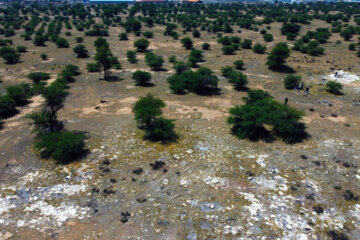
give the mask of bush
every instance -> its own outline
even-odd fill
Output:
[[[0,118],[5,118],[11,116],[12,114],[16,112],[16,103],[11,97],[7,96],[1,96],[0,99]]]
[[[50,75],[49,73],[39,72],[31,72],[33,73],[29,73],[27,76],[28,79],[32,80],[34,84],[36,84],[40,82],[40,81],[44,81],[50,79]]]
[[[244,39],[244,41],[242,43],[242,48],[247,49],[251,49],[252,47],[252,40],[248,39]]]
[[[170,63],[176,63],[177,59],[176,56],[173,55],[169,57],[168,60]]]
[[[40,55],[41,59],[43,60],[47,60],[48,55],[43,53],[41,54]]]
[[[83,41],[83,37],[76,37],[75,40],[77,43],[82,43]]]
[[[147,72],[138,70],[137,71],[133,73],[132,78],[135,82],[136,86],[144,86],[148,85],[151,80],[151,74]]]
[[[23,83],[17,85],[6,87],[7,95],[15,101],[16,105],[21,105],[27,103],[28,100],[31,96],[30,85],[28,84]]]
[[[233,63],[236,69],[238,70],[242,70],[244,66],[244,61],[242,60],[235,60],[237,61],[233,61],[235,62]]]
[[[119,36],[119,40],[124,41],[128,40],[128,37],[126,33],[120,33]]]
[[[152,128],[146,130],[145,133],[145,138],[150,140],[153,141],[171,141],[176,140],[177,135],[176,134],[174,130],[175,126],[174,121],[176,120],[168,119],[162,117],[158,119],[156,119],[153,123],[153,124]]]
[[[175,63],[173,69],[174,67],[174,69],[176,72],[176,74],[181,74],[181,73],[189,70],[189,66],[185,63],[181,61],[179,61]]]
[[[303,115],[303,113],[295,109],[276,101],[267,93],[261,90],[248,90],[248,97],[244,98],[245,105],[240,106],[236,106],[230,109],[230,116],[227,121],[231,126],[231,130],[233,134],[240,138],[247,138],[254,141],[260,139],[271,139],[273,135],[280,137],[287,143],[292,144],[301,141],[307,137],[307,133],[305,131],[305,125],[299,121]],[[265,126],[270,126],[273,130],[268,130]]]
[[[233,55],[235,53],[235,49],[234,46],[230,45],[231,46],[223,46],[222,49],[224,55]]]
[[[147,31],[143,33],[143,36],[147,38],[153,38],[153,34],[154,36],[153,32],[149,31]]]
[[[264,41],[267,42],[272,42],[273,40],[274,39],[272,34],[267,33],[266,32],[263,36]]]
[[[5,60],[7,64],[14,64],[19,62],[20,60],[20,55],[14,48],[5,46],[5,47],[0,48],[0,56]]]
[[[351,43],[350,45],[349,43],[348,49],[351,51],[355,51],[356,49],[356,44],[355,43]]]
[[[330,81],[326,83],[325,88],[326,91],[335,95],[341,95],[343,94],[341,90],[343,89],[343,86],[339,83],[334,81]]]
[[[246,75],[240,72],[236,72],[235,74],[231,74],[229,77],[228,81],[233,85],[236,90],[241,90],[245,89],[248,82],[247,77]]]
[[[87,49],[86,49],[84,45],[80,44],[76,46],[73,50],[73,51],[77,56],[77,58],[87,58],[89,57],[89,53]]]
[[[100,68],[98,64],[96,63],[88,63],[86,67],[89,73],[90,72],[100,72]]]
[[[210,44],[208,43],[203,43],[202,45],[202,49],[205,50],[209,50],[210,48]]]
[[[181,74],[176,74],[168,78],[167,80],[173,93],[180,94],[186,93],[186,91],[190,92],[194,92],[200,94],[207,94],[212,92],[217,89],[218,79],[209,68],[200,68],[195,72],[190,70],[179,73]]]
[[[221,70],[222,72],[222,76],[226,78],[230,78],[233,75],[237,73],[234,69],[233,67],[229,66],[225,67],[224,66]]]
[[[35,46],[45,46],[45,43],[47,39],[46,36],[42,35],[36,35],[33,42]]]
[[[73,161],[84,153],[84,148],[85,144],[84,142],[85,136],[81,133],[77,133],[73,131],[62,131],[58,132],[52,132],[48,134],[39,136],[35,144],[35,149],[39,152],[41,157],[46,159],[53,158],[56,162],[64,164],[68,163]]]
[[[135,64],[137,62],[136,55],[136,51],[133,51],[129,50],[129,52],[128,50],[126,54],[127,58],[127,59],[130,63]]]
[[[197,29],[195,29],[192,34],[194,38],[200,38],[201,34],[199,30]]]
[[[285,61],[290,55],[290,49],[289,49],[287,44],[283,42],[279,42],[281,43],[277,43],[270,53],[268,55],[266,64],[271,68],[278,68],[282,66],[285,62]]]
[[[284,85],[286,89],[294,89],[295,86],[300,83],[301,79],[301,77],[299,76],[291,75],[287,75],[284,79]]]
[[[137,51],[142,52],[143,52],[147,49],[149,45],[149,41],[147,39],[143,38],[139,39],[134,42],[134,47],[138,48],[137,49]]]
[[[162,108],[165,107],[165,102],[160,99],[149,93],[144,97],[141,97],[134,105],[132,109],[134,113],[136,122],[141,129],[148,129],[152,128],[153,124],[156,119],[162,115]]]
[[[17,52],[22,53],[28,52],[27,51],[27,47],[23,46],[17,46]]]
[[[253,52],[256,53],[261,54],[265,53],[266,49],[266,46],[264,45],[259,44],[261,43],[256,43],[253,48]]]
[[[58,48],[69,48],[69,44],[67,40],[64,38],[59,37],[58,39],[57,37],[56,44]]]
[[[188,50],[193,48],[193,43],[191,39],[187,37],[182,39],[181,38],[181,43],[183,46],[184,47]]]
[[[164,59],[160,56],[158,56],[151,52],[147,53],[146,53],[145,57],[145,61],[148,66],[153,70],[160,70],[162,68],[164,61]]]

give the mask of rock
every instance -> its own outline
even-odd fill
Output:
[[[121,212],[121,220],[119,220],[123,223],[124,223],[128,222],[129,218],[131,215],[130,213],[126,211],[127,212]]]
[[[186,153],[191,154],[193,153],[193,150],[192,149],[188,149],[187,151],[186,149]]]
[[[165,167],[165,162],[160,160],[159,161],[155,161],[155,162],[150,164],[150,166],[151,166],[153,170],[158,170],[162,168],[164,165]]]
[[[144,203],[148,200],[147,199],[143,197],[140,197],[135,200],[140,203]]]
[[[305,159],[303,160],[307,159],[307,156],[306,155],[300,155],[300,158]]]
[[[357,201],[359,198],[359,196],[354,195],[352,191],[348,190],[345,190],[344,194],[343,195],[344,199],[348,201],[352,200]]]
[[[332,116],[330,117],[335,117],[333,118],[338,117],[338,115],[334,113],[330,115]]]
[[[322,214],[324,211],[324,209],[319,205],[315,206],[314,205],[313,210],[318,214]]]
[[[168,185],[168,179],[163,179],[162,184],[164,185]]]
[[[132,173],[138,175],[140,175],[143,171],[143,169],[141,168],[137,168],[133,170]]]
[[[6,240],[10,239],[13,235],[12,233],[8,232],[7,231],[4,235],[0,236],[0,240]]]

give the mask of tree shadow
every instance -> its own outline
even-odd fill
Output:
[[[206,89],[202,89],[195,92],[197,94],[201,96],[218,96],[222,94],[220,88],[204,88]]]
[[[288,66],[284,65],[282,65],[278,67],[269,67],[270,70],[275,71],[281,73],[292,74],[297,72],[292,68]]]
[[[106,78],[101,78],[99,79],[107,82],[119,82],[123,80],[124,79],[118,76],[110,76],[105,79]]]
[[[10,118],[18,114],[20,112],[16,109],[13,111],[11,111],[3,113],[0,115],[0,119],[3,118],[3,119]]]
[[[170,71],[164,68],[154,68],[156,69],[151,69],[152,71],[161,72],[166,72]]]
[[[71,159],[71,161],[64,162],[59,164],[66,165],[67,165],[74,162],[79,162],[88,157],[91,152],[89,149],[86,149],[84,148],[76,154],[73,155]],[[83,134],[85,136],[84,140],[89,139],[90,137],[89,133],[85,131],[75,131],[75,133],[79,134]]]
[[[145,87],[153,87],[156,85],[150,82],[146,82],[148,83],[144,83],[136,85],[136,86]]]

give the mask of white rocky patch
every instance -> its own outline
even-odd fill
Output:
[[[359,76],[350,73],[342,70],[338,71],[335,77],[335,73],[333,73],[327,76],[326,78],[331,81],[336,81],[342,83],[350,83],[355,81],[359,81],[360,80]]]

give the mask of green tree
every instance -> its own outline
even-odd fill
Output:
[[[210,48],[210,44],[208,43],[203,43],[202,45],[202,49],[205,50],[209,50]]]
[[[164,101],[160,99],[149,93],[144,97],[141,97],[135,104],[133,107],[132,111],[133,111],[135,115],[135,119],[138,125],[141,129],[149,129],[153,127],[153,124],[156,119],[162,115],[162,111],[161,109],[165,107],[165,105]]]
[[[129,50],[126,54],[127,58],[128,61],[133,64],[137,63],[136,52],[137,51],[133,51]]]
[[[59,37],[58,39],[57,37],[56,44],[58,48],[69,48],[69,44],[67,40],[64,38]]]
[[[244,61],[242,60],[235,60],[237,61],[233,61],[235,62],[233,63],[236,69],[238,70],[242,70],[244,66]]]
[[[73,50],[73,51],[77,56],[77,58],[87,58],[89,57],[89,53],[85,46],[81,44],[77,45]]]
[[[187,37],[182,39],[181,38],[181,43],[183,46],[184,47],[188,50],[192,49],[193,47],[193,43],[191,39]]]
[[[223,46],[222,49],[224,55],[231,55],[235,53],[235,48],[231,45],[229,46]]]
[[[286,89],[294,89],[295,86],[300,83],[301,79],[301,77],[299,76],[291,75],[287,75],[284,79],[284,85]]]
[[[265,53],[266,49],[266,46],[259,43],[256,43],[253,47],[253,52],[256,53],[261,54]]]
[[[160,70],[162,68],[164,61],[164,59],[160,56],[158,56],[151,52],[147,52],[145,56],[145,61],[148,66],[153,70]]]
[[[137,71],[133,73],[132,78],[135,82],[136,86],[147,86],[151,80],[151,74],[147,72],[138,70]]]
[[[14,113],[16,112],[16,102],[9,96],[5,95],[0,97],[0,118],[5,118],[10,116]]]
[[[0,56],[5,60],[7,64],[14,64],[19,62],[20,60],[20,55],[15,49],[11,47],[6,46],[1,48],[0,49]]]
[[[94,58],[100,68],[100,72],[103,71],[104,71],[104,79],[108,79],[110,72],[111,67],[112,69],[113,63],[112,55],[109,49],[105,46],[100,46],[102,47],[98,48],[97,52]]]
[[[40,81],[44,81],[50,79],[50,75],[49,73],[39,72],[31,72],[33,73],[29,73],[27,76],[28,79],[32,80],[34,84],[36,84],[40,82]]]
[[[271,68],[278,68],[282,66],[290,55],[290,50],[285,42],[279,42],[281,43],[277,43],[270,53],[269,53],[266,64]]]
[[[325,89],[326,91],[335,95],[340,95],[344,94],[342,92],[343,87],[340,83],[333,81],[328,81],[325,86]]]
[[[145,52],[148,47],[150,43],[149,42],[146,38],[141,38],[137,40],[134,43],[134,47],[138,49],[136,50],[140,52]]]
[[[252,47],[252,40],[248,39],[244,39],[244,41],[242,43],[242,48],[247,49],[251,49]]]
[[[6,89],[7,95],[15,101],[16,105],[21,105],[27,103],[28,100],[31,96],[31,89],[29,84],[22,83],[17,85],[7,87]]]

